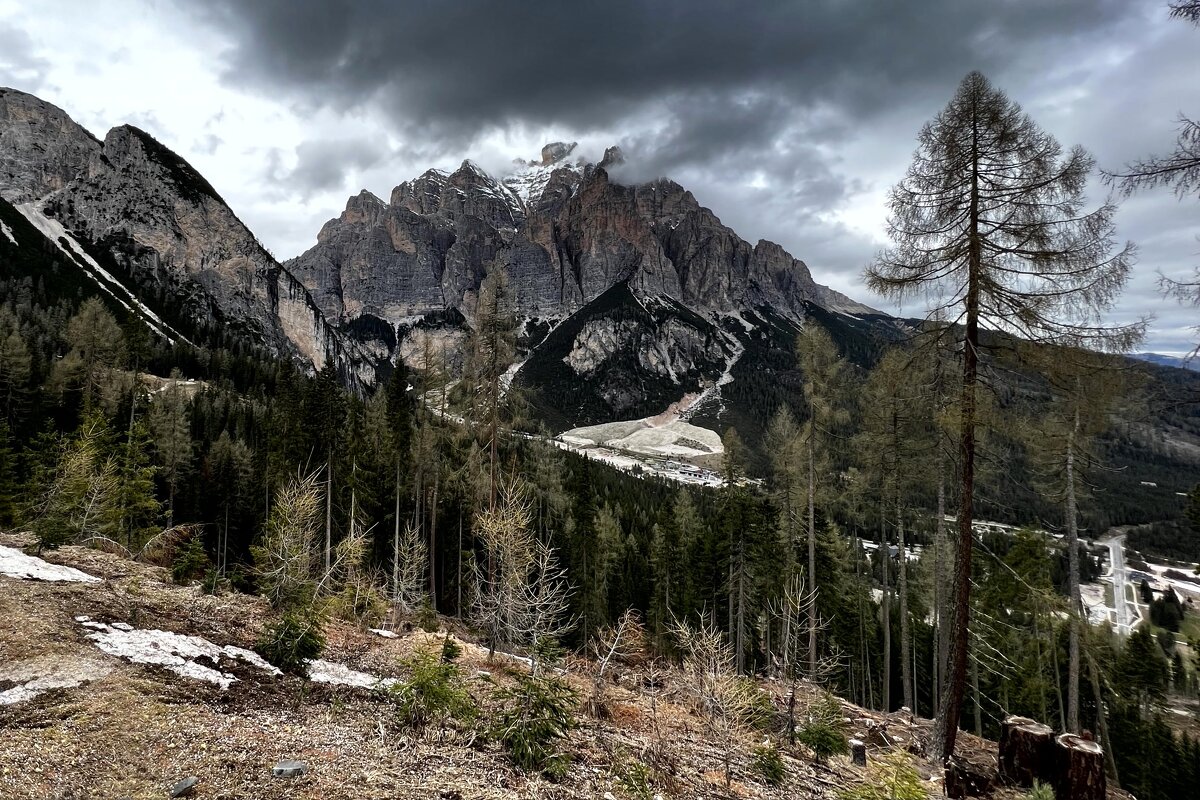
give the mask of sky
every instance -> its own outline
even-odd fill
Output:
[[[364,187],[385,199],[394,186],[432,167],[451,170],[468,157],[500,176],[551,141],[578,141],[580,151],[598,160],[605,147],[618,143],[629,159],[621,180],[671,176],[747,240],[775,240],[806,263],[817,280],[878,308],[917,315],[919,303],[898,309],[863,287],[862,270],[885,244],[886,196],[908,166],[921,125],[944,107],[967,71],[980,69],[1065,146],[1083,144],[1106,170],[1171,148],[1179,114],[1200,115],[1200,29],[1169,18],[1166,0],[831,0],[731,2],[714,0],[523,0],[519,3],[477,0],[107,0],[0,0],[0,85],[28,91],[63,108],[97,136],[124,122],[147,130],[196,166],[278,259],[293,257],[314,244],[320,227]],[[1116,217],[1119,237],[1138,243],[1139,263],[1111,318],[1115,323],[1156,316],[1142,350],[1182,355],[1193,347],[1200,312],[1161,297],[1158,276],[1187,278],[1200,263],[1200,200],[1155,189],[1124,200]],[[1100,203],[1109,191],[1096,179],[1088,195]]]

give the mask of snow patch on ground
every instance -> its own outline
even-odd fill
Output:
[[[10,227],[0,220],[0,231],[13,245],[18,246],[19,245]]]
[[[315,682],[334,685],[341,685],[367,689],[379,688],[394,685],[397,681],[391,678],[382,679],[377,676],[351,669],[345,665],[320,659],[309,661],[308,668],[309,679]]]
[[[23,580],[38,580],[56,582],[83,582],[88,583],[99,582],[101,579],[71,567],[51,563],[37,557],[28,555],[15,548],[0,545],[0,574]]]
[[[222,659],[234,659],[243,661],[269,674],[280,675],[280,671],[254,652],[231,645],[219,646],[202,637],[185,635],[154,629],[135,629],[124,623],[106,624],[83,619],[81,625],[94,630],[86,635],[101,651],[136,663],[162,666],[184,677],[209,682],[226,689],[237,679],[232,675],[218,669]],[[216,667],[198,663],[201,658],[211,662]]]
[[[44,656],[0,665],[0,681],[11,681],[20,684],[0,692],[0,705],[10,705],[30,700],[51,689],[76,687],[101,678],[111,672],[111,666],[102,662],[79,658],[74,655],[68,657],[61,656]]]

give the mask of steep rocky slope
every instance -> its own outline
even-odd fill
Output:
[[[814,306],[844,315],[879,313],[814,282],[806,265],[772,242],[745,242],[679,184],[665,179],[630,186],[615,182],[608,173],[624,159],[618,148],[610,148],[597,164],[575,156],[575,144],[547,144],[539,161],[518,162],[513,173],[499,180],[468,160],[451,174],[431,170],[394,188],[387,202],[365,191],[350,199],[342,215],[324,225],[313,248],[285,264],[307,287],[327,318],[362,331],[395,330],[402,354],[420,349],[406,340],[421,333],[418,321],[451,313],[471,324],[478,287],[490,269],[506,270],[518,315],[524,319],[522,365],[515,380],[530,392],[545,421],[560,427],[655,413],[683,397],[716,385],[733,365],[765,309],[796,332]]]
[[[75,260],[93,273],[101,260],[110,279],[199,337],[228,335],[232,331],[272,353],[293,356],[318,369],[331,357],[350,375],[369,380],[374,372],[357,348],[347,348],[340,335],[328,324],[303,285],[275,261],[205,179],[184,160],[141,130],[127,125],[112,129],[101,143],[53,105],[13,89],[0,89],[0,197],[14,204],[27,219]]]

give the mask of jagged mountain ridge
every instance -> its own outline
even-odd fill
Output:
[[[350,345],[325,319],[303,285],[277,263],[204,178],[191,165],[142,130],[130,125],[115,127],[101,141],[70,119],[64,111],[34,96],[11,89],[0,89],[0,194],[110,294],[117,295],[158,334],[174,339],[154,317],[167,305],[197,331],[233,331],[273,354],[292,357],[317,369],[332,358],[351,382],[373,380],[373,366],[356,345]]]
[[[387,202],[366,191],[350,198],[342,215],[324,224],[314,247],[285,264],[305,285],[327,318],[361,331],[374,349],[383,350],[380,327],[394,332],[403,358],[420,351],[410,340],[418,322],[451,313],[470,323],[479,286],[491,268],[506,271],[519,315],[524,319],[523,363],[514,380],[532,391],[543,416],[559,427],[653,414],[686,395],[703,391],[729,370],[764,308],[797,329],[814,306],[838,312],[879,316],[877,312],[814,282],[806,265],[773,242],[745,242],[677,182],[665,179],[627,186],[610,178],[609,170],[622,164],[623,154],[614,146],[596,164],[576,156],[574,143],[546,144],[538,161],[518,161],[514,172],[500,180],[468,160],[452,173],[430,170],[395,187]],[[444,342],[454,334],[443,324],[437,332]]]

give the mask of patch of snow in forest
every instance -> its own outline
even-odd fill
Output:
[[[10,227],[0,220],[0,231],[14,246],[19,246],[19,245]]]
[[[12,547],[0,546],[0,574],[23,580],[38,580],[56,582],[99,582],[100,579],[74,568],[50,563],[40,558],[28,555]]]
[[[83,626],[94,630],[86,636],[103,652],[126,659],[134,663],[159,665],[184,677],[211,682],[226,690],[237,679],[232,675],[196,661],[202,657],[218,667],[222,658],[241,660],[269,674],[280,675],[280,671],[254,652],[231,645],[219,646],[204,638],[153,629],[134,629],[123,622],[112,625],[90,621],[82,621]]]
[[[51,689],[77,687],[87,682],[100,679],[111,671],[111,667],[101,662],[78,658],[74,655],[67,657],[50,655],[0,665],[0,681],[11,681],[19,684],[0,693],[0,705],[10,705],[30,700]]]
[[[398,681],[390,678],[385,679],[366,673],[354,670],[341,664],[320,659],[309,661],[308,668],[309,679],[318,683],[349,686],[368,689],[394,685]]]

